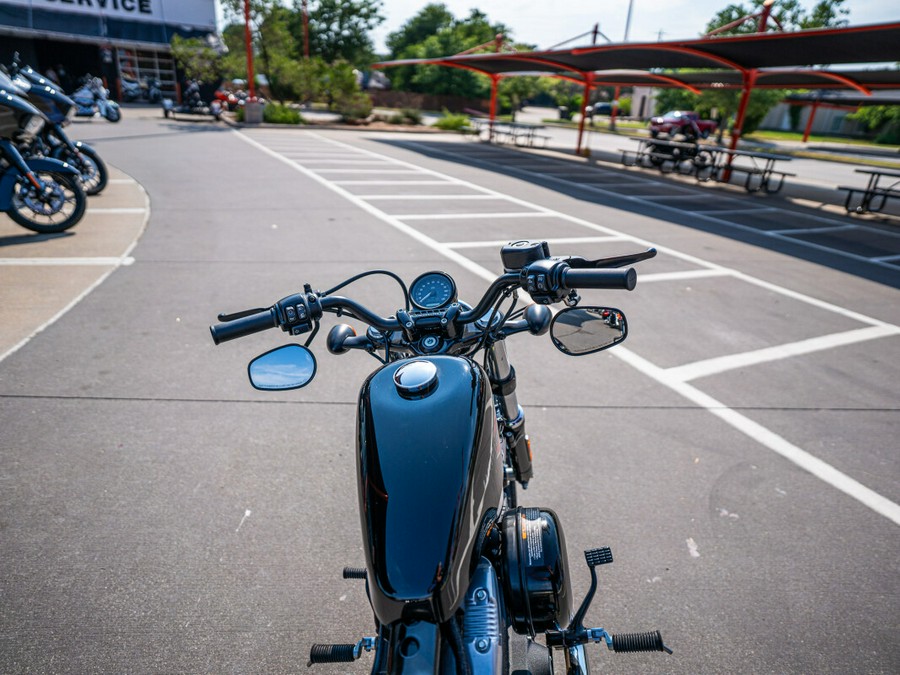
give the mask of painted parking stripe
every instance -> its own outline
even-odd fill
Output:
[[[900,327],[883,325],[869,327],[807,339],[752,351],[708,359],[666,369],[666,374],[675,379],[684,382],[736,369],[826,350],[890,336],[900,335]]]
[[[0,265],[7,266],[121,266],[128,266],[135,262],[134,258],[129,256],[121,257],[77,257],[55,258],[0,258]]]

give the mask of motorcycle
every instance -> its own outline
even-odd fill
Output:
[[[28,148],[43,128],[47,120],[36,107],[23,98],[24,92],[0,69],[0,211],[4,211],[18,224],[30,230],[43,234],[59,233],[70,228],[79,222],[86,209],[86,197],[81,185],[77,168],[57,159],[38,157],[24,158],[18,148],[19,144]]]
[[[108,180],[108,171],[104,162],[93,148],[80,141],[72,141],[64,131],[64,127],[68,125],[75,114],[76,108],[74,101],[28,66],[22,66],[15,57],[9,71],[15,84],[27,93],[30,101],[45,115],[49,123],[44,125],[40,133],[34,137],[28,147],[22,148],[27,156],[48,157],[66,162],[78,170],[83,188],[87,195],[97,195],[106,187]]]
[[[171,116],[174,120],[176,114],[199,115],[211,115],[217,121],[221,120],[221,116],[223,111],[222,103],[216,98],[208,105],[203,101],[200,94],[199,83],[193,79],[186,88],[183,97],[184,103],[180,105],[176,105],[172,99],[166,98],[162,99],[163,112],[165,119]]]
[[[121,112],[119,106],[116,102],[109,99],[109,90],[104,87],[101,78],[87,76],[83,85],[70,96],[76,105],[76,116],[83,117],[93,117],[97,114],[114,123],[121,120]]]
[[[631,264],[654,257],[656,250],[592,261],[576,256],[552,257],[546,242],[518,241],[500,249],[504,270],[474,307],[459,300],[454,279],[442,271],[429,271],[408,286],[390,270],[375,270],[359,274],[324,292],[305,285],[303,291],[283,298],[270,307],[220,315],[210,330],[216,344],[276,327],[294,337],[309,333],[305,344],[292,343],[270,350],[249,362],[250,384],[261,391],[278,391],[305,387],[314,377],[318,366],[310,347],[325,312],[350,317],[368,326],[361,335],[349,323],[332,326],[325,342],[330,354],[366,351],[382,364],[362,383],[357,410],[357,483],[366,568],[345,568],[343,577],[364,580],[375,620],[375,634],[353,643],[312,645],[308,664],[354,662],[364,652],[374,652],[371,673],[498,675],[508,673],[553,674],[554,652],[562,652],[567,675],[588,675],[587,643],[602,643],[615,652],[670,651],[658,631],[614,635],[601,628],[586,628],[582,623],[597,587],[597,567],[614,560],[608,547],[585,551],[592,586],[575,612],[563,526],[552,509],[520,506],[516,486],[526,487],[534,474],[524,413],[517,400],[515,371],[507,358],[506,339],[520,333],[549,336],[556,347],[571,357],[592,354],[620,343],[628,336],[625,315],[613,307],[581,306],[577,289],[634,289],[637,275]],[[333,294],[363,277],[379,274],[393,278],[401,287],[405,305],[392,316],[382,317],[353,299]],[[534,302],[517,310],[520,289]],[[549,305],[566,304],[554,317]]]

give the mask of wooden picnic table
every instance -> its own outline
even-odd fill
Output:
[[[776,162],[792,160],[787,156],[747,150],[735,150],[710,144],[667,140],[658,138],[628,137],[639,144],[636,150],[622,150],[622,163],[627,166],[654,167],[665,173],[675,171],[684,175],[693,175],[700,181],[714,180],[728,183],[734,173],[745,173],[744,188],[750,193],[764,190],[769,193],[776,193],[783,187],[784,177],[796,175],[776,169]],[[735,163],[740,158],[750,160],[746,163]]]
[[[865,169],[854,169],[858,173],[869,175],[867,184],[864,188],[849,186],[839,186],[838,190],[844,190],[848,192],[844,208],[849,212],[863,213],[868,212],[879,212],[885,207],[887,200],[893,197],[900,197],[900,189],[896,186],[900,185],[900,172],[877,168],[869,168]],[[851,207],[852,198],[858,191],[861,195],[860,203],[854,207]],[[887,187],[879,183],[884,178],[894,179]]]

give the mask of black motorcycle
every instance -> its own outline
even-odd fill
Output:
[[[17,53],[9,70],[15,84],[27,92],[29,99],[47,118],[48,122],[27,148],[21,148],[26,156],[49,157],[67,162],[78,170],[84,191],[88,195],[98,195],[106,187],[108,180],[108,170],[103,160],[92,147],[80,141],[74,141],[69,138],[64,129],[75,115],[76,105],[59,87],[43,77],[29,66],[20,64]]]
[[[519,506],[516,485],[526,486],[534,474],[523,412],[517,401],[515,372],[508,360],[505,339],[519,333],[549,334],[555,346],[569,356],[589,355],[624,341],[628,331],[624,313],[611,307],[579,306],[578,289],[634,289],[637,272],[623,267],[654,256],[656,251],[590,261],[577,257],[551,257],[546,242],[518,241],[501,248],[504,274],[494,281],[474,308],[458,299],[455,281],[443,271],[426,272],[407,286],[394,273],[381,270],[362,273],[324,292],[309,287],[268,307],[218,317],[221,323],[210,327],[215,344],[279,326],[292,337],[310,333],[305,345],[288,344],[257,357],[249,365],[250,383],[259,390],[285,390],[306,386],[316,374],[316,360],[309,348],[325,312],[349,317],[369,326],[360,336],[348,323],[333,326],[327,338],[327,350],[336,355],[362,349],[382,364],[362,385],[357,410],[357,477],[366,568],[345,568],[344,577],[364,580],[375,617],[376,634],[348,644],[312,645],[309,664],[354,661],[365,651],[375,652],[371,673],[499,675],[508,673],[553,674],[553,653],[561,650],[568,675],[589,673],[585,644],[596,641],[617,652],[667,651],[659,632],[615,634],[582,623],[597,586],[596,567],[613,561],[608,547],[584,552],[592,580],[590,590],[575,612],[562,523],[551,509]],[[370,274],[388,275],[402,287],[404,307],[383,318],[351,298],[333,295],[343,287]],[[524,290],[535,303],[519,309],[518,290]],[[549,304],[567,304],[553,317]]]
[[[58,159],[37,157],[23,157],[19,150],[19,146],[30,147],[48,121],[38,109],[23,97],[25,93],[0,68],[0,211],[6,212],[16,223],[30,230],[43,234],[59,233],[70,228],[79,222],[86,210],[86,197],[81,185],[78,172],[74,167]]]

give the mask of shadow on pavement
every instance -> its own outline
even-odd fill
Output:
[[[797,204],[777,195],[750,195],[737,188],[668,179],[652,171],[637,172],[607,164],[588,164],[576,158],[557,157],[467,141],[457,142],[418,140],[377,139],[383,143],[445,161],[451,161],[521,179],[571,197],[740,241],[900,289],[900,230],[888,224],[854,219],[847,216]],[[683,195],[655,195],[651,198],[622,194],[621,186],[615,191],[603,188],[604,183],[617,182],[676,187]],[[717,198],[740,202],[747,207],[717,210],[714,205]],[[547,170],[517,168],[516,163],[530,164],[547,163]],[[554,170],[565,173],[565,177],[549,175]],[[753,213],[765,207],[765,217]],[[897,257],[889,263],[875,259]]]

